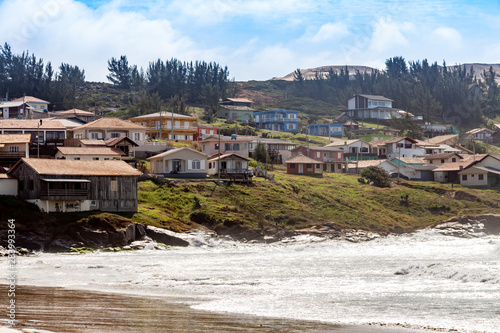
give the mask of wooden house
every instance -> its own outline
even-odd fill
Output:
[[[0,164],[5,165],[13,164],[23,157],[29,158],[29,147],[31,140],[31,134],[0,134]]]
[[[151,164],[151,173],[164,175],[165,177],[178,178],[207,178],[207,155],[191,148],[185,147],[172,149],[148,158]]]
[[[292,174],[322,174],[323,170],[322,166],[324,162],[316,161],[316,160],[301,154],[299,154],[286,161],[287,167],[287,173]]]
[[[129,119],[133,124],[140,125],[146,128],[146,132],[150,138],[179,141],[186,142],[193,141],[194,137],[198,130],[195,126],[195,122],[198,120],[196,117],[185,115],[161,111],[163,112],[158,112],[135,117]]]
[[[213,176],[218,175],[220,169],[220,174],[221,178],[249,178],[248,165],[250,159],[246,157],[239,155],[235,153],[229,153],[227,154],[215,154],[209,157],[207,162],[208,164],[208,174]]]
[[[344,168],[343,166],[344,158],[344,152],[341,148],[336,146],[332,147],[324,146],[326,147],[310,146],[301,146],[292,150],[292,156],[303,155],[308,157],[314,160],[322,163],[323,172],[343,172]]]
[[[27,159],[23,158],[8,172],[8,176],[18,179],[18,197],[36,205],[44,212],[73,212],[97,210],[115,212],[137,212],[138,201],[137,194],[137,180],[141,173],[123,161],[110,160],[106,161],[89,161],[45,159]]]

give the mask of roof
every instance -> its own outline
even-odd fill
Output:
[[[98,146],[96,147],[88,146],[86,147],[58,147],[57,149],[64,155],[88,155],[111,156],[117,156],[124,155],[124,152],[120,153],[113,149],[109,147],[102,147]]]
[[[250,159],[239,155],[234,153],[231,153],[227,154],[221,154],[220,157],[221,160],[224,159],[232,157],[234,157],[248,161],[250,161]],[[209,161],[219,160],[219,156],[217,156],[209,159]]]
[[[68,115],[87,116],[95,116],[95,114],[91,112],[78,109],[69,109],[71,110],[62,111],[58,111],[57,110],[56,115],[63,115],[67,116]]]
[[[10,174],[22,164],[25,164],[41,175],[70,176],[140,176],[142,173],[125,162],[120,160],[100,160],[96,161],[49,159],[30,159],[22,158],[14,167],[10,169],[8,174]]]
[[[399,158],[394,158],[399,160],[407,165],[413,165],[420,164],[424,164],[425,162],[424,158],[412,157],[403,157]]]
[[[428,160],[443,159],[447,159],[452,157],[455,156],[461,157],[459,158],[462,159],[464,158],[458,154],[454,152],[450,152],[452,153],[448,153],[434,154],[428,155],[423,159]]]
[[[468,167],[476,162],[478,162],[482,160],[488,156],[488,154],[476,154],[475,156],[473,155],[468,155],[464,157],[461,161],[457,162],[445,163],[441,165],[437,168],[432,171],[439,172],[459,171]]]
[[[166,156],[174,155],[182,151],[187,150],[201,155],[206,158],[208,155],[205,154],[194,149],[187,147],[180,147],[182,148],[177,148],[168,150],[159,154],[155,155],[146,159],[151,160],[159,158],[162,158]]]
[[[297,155],[286,161],[287,164],[292,163],[298,163],[317,164],[323,164],[323,162],[317,161],[304,155],[300,154]]]
[[[85,146],[106,146],[106,142],[103,140],[98,140],[84,139],[80,139],[80,143]]]
[[[348,146],[359,141],[361,141],[366,144],[367,144],[366,142],[360,139],[345,140],[333,138],[331,139],[333,142],[325,146],[326,147],[335,147],[347,145]]]
[[[296,148],[296,149],[301,148],[307,148],[314,151],[321,151],[340,152],[343,150],[339,147],[341,146],[308,146],[310,147],[305,146],[301,146]]]
[[[250,100],[245,98],[226,98],[225,101],[237,102],[244,103],[254,103]]]
[[[291,141],[275,138],[264,138],[256,136],[239,136],[244,139],[248,139],[252,142],[255,143],[262,142],[260,143],[273,144],[294,145],[297,145]]]
[[[418,141],[414,139],[407,137],[398,137],[394,138],[385,140],[377,140],[369,142],[370,145],[375,146],[385,146],[386,144],[390,144],[399,142],[403,140],[406,140],[416,144]]]
[[[351,99],[355,97],[356,96],[360,96],[364,97],[368,99],[382,101],[390,101],[392,102],[394,100],[384,97],[385,96],[376,95],[358,94],[352,97],[351,98]]]
[[[170,112],[166,112],[162,111],[160,112],[152,113],[131,118],[128,120],[145,119],[161,117],[171,118],[172,117],[172,113]],[[181,114],[173,113],[174,118],[179,118],[196,119],[198,118],[190,116]]]
[[[203,128],[215,129],[217,129],[219,128],[215,126],[210,124],[203,124],[199,123],[195,125],[198,127]]]
[[[106,118],[101,118],[83,125],[72,129],[75,131],[82,129],[99,129],[104,128],[109,129],[122,130],[135,129],[146,130],[147,128],[141,125],[128,121],[117,118],[111,117],[104,117]]]
[[[73,128],[83,125],[81,124],[85,124],[86,123],[76,118],[45,118],[44,121],[58,121],[63,124],[66,128]]]
[[[25,96],[23,97],[18,98],[11,100],[14,101],[25,101],[31,103],[39,103],[50,104],[50,102],[44,100],[31,96]]]
[[[18,107],[23,105],[24,104],[22,100],[20,101],[10,101],[0,102],[0,106],[9,108],[12,107]]]
[[[386,162],[391,164],[395,167],[397,167],[398,166],[391,162],[386,159],[382,159],[378,160],[357,160],[359,161],[353,163],[349,163],[348,166],[350,168],[355,168],[357,164],[358,169],[359,168],[365,168],[371,166],[378,166],[381,164]]]
[[[458,140],[458,135],[456,134],[452,134],[454,135],[446,135],[438,136],[431,138],[428,139],[427,142],[433,144],[440,144],[446,142],[446,141],[455,139],[455,141]]]
[[[495,168],[486,166],[472,166],[459,172],[459,174],[469,174],[474,173],[475,170],[479,170],[488,173],[500,174],[500,169]]]
[[[485,131],[490,133],[491,134],[495,133],[495,131],[485,128],[475,128],[477,129],[473,129],[466,132],[465,134],[469,134],[470,135]]]
[[[105,141],[105,144],[108,146],[114,146],[124,141],[126,141],[135,146],[139,146],[140,145],[128,137],[124,136],[120,136],[122,137],[112,138],[111,138]]]
[[[223,142],[229,141],[242,142],[249,142],[252,140],[248,139],[250,138],[237,136],[236,139],[232,139],[232,137],[228,136],[222,136],[222,134],[220,137],[220,141]],[[212,136],[206,137],[206,138],[198,142],[200,142],[201,143],[211,141],[217,141],[219,140],[219,136],[214,135]]]
[[[0,144],[19,143],[29,143],[31,140],[31,135],[29,134],[0,134]]]
[[[67,128],[58,120],[54,120],[46,121],[42,119],[38,120],[29,120],[9,119],[0,120],[0,129],[37,129],[38,127],[41,129],[55,129],[64,130]],[[42,121],[41,125],[38,124]]]

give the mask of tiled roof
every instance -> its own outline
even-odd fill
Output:
[[[437,168],[432,171],[438,172],[457,171],[459,171],[471,165],[476,162],[483,160],[486,156],[487,158],[488,154],[476,154],[475,156],[473,155],[468,155],[458,162],[445,163],[441,165]]]
[[[402,158],[397,158],[401,161],[408,165],[420,164],[424,164],[425,162],[424,158],[410,157],[400,157]]]
[[[388,161],[385,159],[381,159],[379,160],[361,160],[357,161],[357,163],[349,163],[348,166],[350,168],[355,168],[357,164],[357,167],[360,168],[365,168],[371,166],[378,166],[383,163],[386,162],[392,164],[396,167],[392,162]]]
[[[147,128],[141,125],[128,121],[117,118],[111,117],[104,117],[106,118],[101,118],[83,125],[73,129],[75,131],[82,129],[97,129],[124,130],[135,129],[146,130]]]
[[[223,142],[232,142],[230,141],[237,142],[250,142],[251,140],[246,137],[242,136],[244,137],[237,136],[236,139],[233,139],[229,136],[223,136],[221,134],[220,138],[220,141]],[[218,141],[219,139],[218,135],[214,135],[212,136],[206,137],[206,138],[200,141],[200,143],[211,141]]]
[[[230,153],[228,154],[221,154],[220,157],[221,160],[224,159],[234,156],[234,157],[248,161],[250,161],[250,159],[248,158],[246,158],[235,153]],[[213,155],[212,154],[209,160],[210,161],[218,160],[219,159],[218,154],[215,154]],[[216,155],[217,156],[213,157],[212,156]]]
[[[91,112],[78,109],[71,109],[69,110],[56,112],[56,115],[63,115],[67,116],[70,115],[89,116],[94,116],[94,113]]]
[[[87,146],[106,146],[106,142],[103,140],[97,140],[85,139],[81,139],[80,142],[82,145]]]
[[[359,141],[363,141],[360,139],[344,140],[333,138],[331,139],[333,142],[325,146],[326,147],[337,147],[341,146],[348,145],[348,146]]]
[[[485,128],[475,128],[477,129],[473,129],[466,132],[465,134],[469,134],[470,135],[485,131],[490,133],[491,134],[495,133],[495,132],[489,129]]]
[[[384,97],[385,96],[376,95],[358,94],[360,96],[364,97],[368,99],[380,101],[392,101],[394,100]],[[355,97],[354,95],[353,97]]]
[[[61,176],[65,175],[70,176],[140,176],[142,173],[125,162],[118,160],[103,160],[95,161],[73,160],[49,159],[30,159],[22,158],[9,172],[10,175],[21,163],[25,163],[39,174],[42,175],[52,175]]]
[[[26,97],[22,97],[11,100],[14,101],[23,101],[23,100],[27,102],[38,103],[50,104],[50,102],[44,100],[31,96],[24,96]]]
[[[246,103],[254,103],[250,100],[245,98],[226,98],[227,101],[235,102]]]
[[[438,144],[443,143],[449,140],[455,139],[456,140],[458,139],[458,135],[456,134],[452,134],[454,135],[446,135],[438,136],[431,138],[430,138],[426,141],[432,144]]]
[[[308,146],[310,147],[305,146],[301,146],[296,148],[300,148],[302,147],[307,148],[313,151],[320,151],[337,152],[342,152],[342,150],[340,146],[321,146],[323,147],[317,146]]]
[[[200,128],[216,129],[217,131],[218,127],[208,124],[204,124],[198,123],[196,126]]]
[[[452,153],[448,153],[434,154],[428,155],[424,158],[427,160],[444,159],[446,159],[456,156],[460,157],[461,160],[462,158],[463,157],[457,154],[458,153],[450,152]]]
[[[153,156],[146,159],[151,160],[164,157],[166,156],[173,155],[182,151],[186,150],[202,155],[205,159],[208,155],[205,154],[194,149],[187,147],[183,147],[179,148],[171,149]]]
[[[40,120],[29,120],[9,119],[0,120],[0,129],[26,129],[37,130],[39,123],[40,125]],[[66,128],[60,121],[56,120],[49,121],[42,121],[42,123],[39,127],[41,129],[56,129],[65,130]]]
[[[292,163],[296,163],[319,164],[323,164],[323,162],[317,161],[304,155],[300,154],[299,154],[295,156],[286,161],[287,164]]]
[[[157,118],[161,116],[162,117],[169,118],[173,117],[171,112],[165,112],[161,111],[161,112],[152,113],[135,117],[130,118],[129,120],[146,120],[150,118]],[[181,114],[177,114],[175,113],[173,114],[174,118],[184,118],[196,120],[198,118],[190,116]]]
[[[86,146],[88,147],[58,147],[58,150],[64,155],[90,155],[111,156],[119,156],[124,154],[119,153],[111,148],[109,147],[90,147]]]
[[[122,137],[112,138],[111,138],[105,141],[105,144],[108,146],[114,146],[123,141],[127,141],[133,145],[135,146],[139,146],[138,144],[131,139],[125,136],[120,136]]]
[[[29,143],[31,140],[31,135],[29,134],[0,134],[0,144],[19,143]]]

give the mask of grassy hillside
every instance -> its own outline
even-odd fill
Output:
[[[196,183],[183,183],[172,185],[156,185],[151,182],[140,183],[139,211],[131,218],[136,221],[155,225],[178,231],[188,230],[200,224],[210,228],[239,226],[243,228],[259,228],[280,227],[286,229],[297,229],[333,222],[344,228],[354,228],[382,233],[411,231],[428,226],[457,215],[493,212],[500,213],[500,194],[493,190],[468,189],[457,186],[452,191],[450,186],[436,183],[404,183],[388,189],[382,189],[358,183],[357,176],[340,174],[326,174],[322,177],[299,176],[278,172],[276,176],[277,183],[263,182],[255,182],[249,185],[240,185],[218,186],[212,182]],[[409,195],[409,204],[401,204],[400,197]]]

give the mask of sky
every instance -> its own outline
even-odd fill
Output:
[[[322,1],[318,0],[147,0],[142,1],[114,0],[0,0],[0,44],[9,43],[16,54],[27,50],[57,68],[62,62],[84,68],[87,81],[107,81],[107,61],[113,57],[127,56],[129,63],[146,69],[149,62],[174,58],[184,61],[214,61],[229,68],[230,77],[237,81],[264,80],[284,76],[298,68],[310,68],[333,65],[363,65],[383,69],[388,58],[402,55],[407,61],[427,60],[450,65],[466,63],[500,63],[500,0],[481,1],[437,0],[430,1],[388,0],[363,1],[355,0]]]

